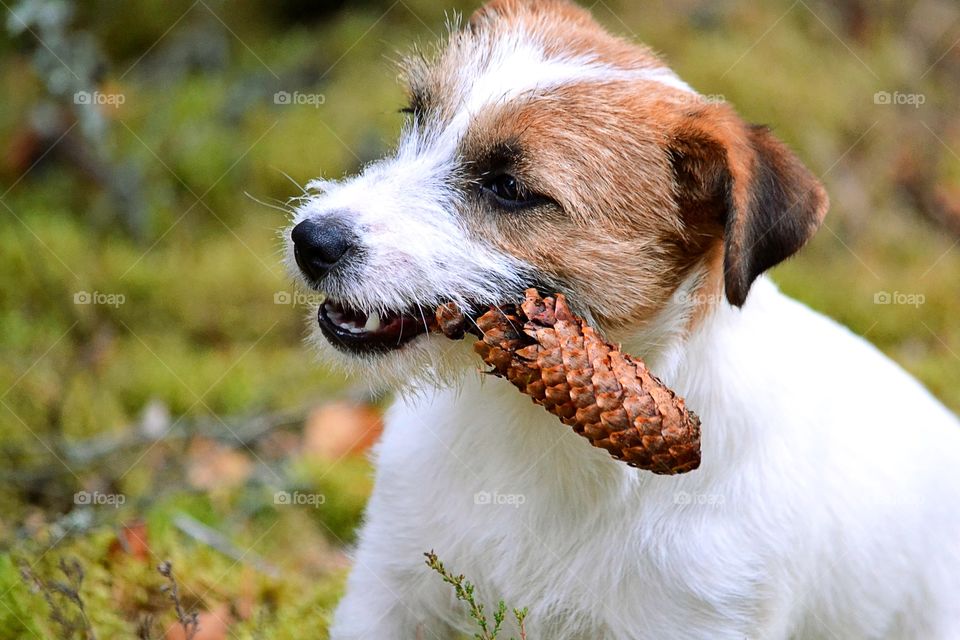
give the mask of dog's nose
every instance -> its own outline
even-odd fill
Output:
[[[343,223],[335,220],[321,221],[306,220],[294,226],[291,235],[294,245],[295,260],[306,276],[315,281],[322,279],[348,252],[354,245],[355,237],[350,228]]]

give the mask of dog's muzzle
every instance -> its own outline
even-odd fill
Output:
[[[328,297],[320,305],[317,316],[319,327],[328,341],[340,350],[353,353],[380,353],[400,348],[412,339],[429,331],[429,323],[433,316],[433,310],[416,305],[406,309],[389,310],[361,309]],[[321,221],[308,219],[296,225],[291,232],[295,261],[310,286],[320,291],[325,290],[324,281],[333,278],[350,267],[350,263],[363,259],[359,239],[351,226],[340,217],[325,216]]]

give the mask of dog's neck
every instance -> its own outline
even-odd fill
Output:
[[[614,343],[619,343],[623,351],[643,359],[651,370],[669,385],[674,384],[687,358],[688,344],[691,337],[708,330],[718,314],[722,314],[731,309],[723,296],[721,262],[709,257],[692,270],[658,313],[642,326],[631,331],[608,336]]]

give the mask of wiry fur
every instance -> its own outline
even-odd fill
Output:
[[[342,365],[421,393],[402,395],[388,413],[383,441],[376,448],[377,477],[348,585],[330,633],[333,640],[443,638],[471,627],[448,587],[421,563],[428,548],[475,582],[490,611],[496,598],[530,608],[529,637],[549,640],[664,638],[960,638],[960,423],[919,385],[867,343],[779,293],[760,273],[795,252],[815,231],[828,206],[822,186],[768,130],[744,124],[728,105],[705,104],[648,50],[605,33],[583,10],[564,0],[497,0],[481,10],[436,54],[407,64],[414,113],[393,156],[342,182],[313,182],[293,220],[347,220],[359,238],[358,252],[316,286],[358,309],[397,309],[452,300],[462,305],[514,300],[529,283],[564,292],[592,323],[642,358],[702,416],[704,460],[699,471],[673,478],[640,473],[597,451],[502,380],[474,376],[468,345],[424,335],[397,351],[360,359],[338,355]],[[503,211],[482,194],[485,178],[507,170],[544,199],[521,211]],[[522,504],[482,504],[477,495],[522,495]]]

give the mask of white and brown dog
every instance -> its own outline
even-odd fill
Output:
[[[780,294],[761,273],[792,255],[816,232],[829,203],[817,179],[765,128],[745,124],[729,106],[703,100],[647,49],[608,34],[583,10],[564,0],[497,0],[478,11],[435,56],[409,62],[410,117],[395,155],[342,182],[314,181],[296,213],[289,252],[309,286],[329,294],[319,313],[318,343],[330,343],[341,362],[403,387],[376,452],[377,475],[347,589],[333,622],[331,638],[372,640],[448,638],[471,627],[450,589],[424,566],[422,553],[430,549],[476,583],[479,595],[529,608],[528,637],[542,640],[668,638],[960,638],[960,423],[919,384],[861,338]],[[578,311],[626,350],[639,355],[703,417],[703,463],[698,471],[666,478],[631,469],[588,444],[504,381],[478,375],[469,345],[426,334],[424,314],[450,299],[466,307],[517,300],[528,285],[566,293]]]

